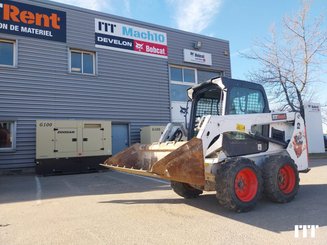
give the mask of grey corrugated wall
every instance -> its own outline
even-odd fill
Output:
[[[67,43],[56,42],[10,35],[0,33],[0,38],[15,39],[18,43],[18,68],[6,68],[0,67],[0,119],[17,119],[17,129],[16,152],[12,153],[0,152],[0,168],[30,167],[35,165],[35,120],[40,119],[108,119],[113,121],[130,123],[131,131],[131,144],[139,140],[139,128],[146,125],[163,125],[170,121],[169,81],[168,64],[188,65],[183,63],[183,48],[191,49],[194,41],[202,41],[203,45],[202,52],[212,53],[213,65],[210,69],[223,71],[226,76],[231,76],[230,59],[224,53],[229,53],[229,43],[226,41],[184,32],[110,15],[46,1],[20,1],[22,2],[65,11],[67,15]],[[94,18],[100,18],[156,30],[167,33],[168,45],[168,60],[159,58],[95,48],[94,39]],[[68,70],[68,60],[69,48],[78,48],[97,52],[97,76],[70,74]]]

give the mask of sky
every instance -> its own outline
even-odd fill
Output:
[[[256,62],[241,57],[240,52],[245,52],[250,51],[256,40],[261,40],[268,37],[270,28],[273,24],[277,27],[281,25],[281,21],[284,16],[295,14],[301,7],[301,0],[226,0],[55,0],[55,1],[78,6],[128,18],[201,34],[218,38],[228,40],[230,44],[231,55],[232,77],[238,79],[248,80],[249,71],[255,70],[258,66]],[[312,102],[318,102],[327,109],[327,63],[320,78],[321,82],[315,86],[316,92]],[[310,13],[312,17],[324,14],[327,16],[327,0],[312,0],[311,9]],[[327,18],[324,24],[324,28],[327,29]]]

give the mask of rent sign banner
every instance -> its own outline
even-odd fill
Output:
[[[27,4],[6,0],[0,0],[0,33],[5,33],[10,34],[30,37],[49,40],[62,42],[66,42],[66,13],[61,11],[49,9]]]
[[[98,48],[102,48],[145,55],[163,58],[168,58],[167,37],[166,33],[156,31],[128,25],[105,20],[95,19],[95,46]]]

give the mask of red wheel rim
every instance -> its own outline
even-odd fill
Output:
[[[256,195],[258,190],[258,181],[255,171],[250,168],[245,168],[240,171],[237,174],[235,179],[234,184],[235,191],[237,198],[243,202],[248,202],[252,200]]]
[[[295,173],[293,169],[289,164],[285,164],[284,166],[279,169],[278,176],[278,184],[279,188],[283,193],[288,194],[292,192],[295,186],[296,180]]]

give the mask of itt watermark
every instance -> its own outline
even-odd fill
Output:
[[[294,237],[297,238],[316,238],[317,229],[319,228],[319,225],[295,225],[294,228]]]

